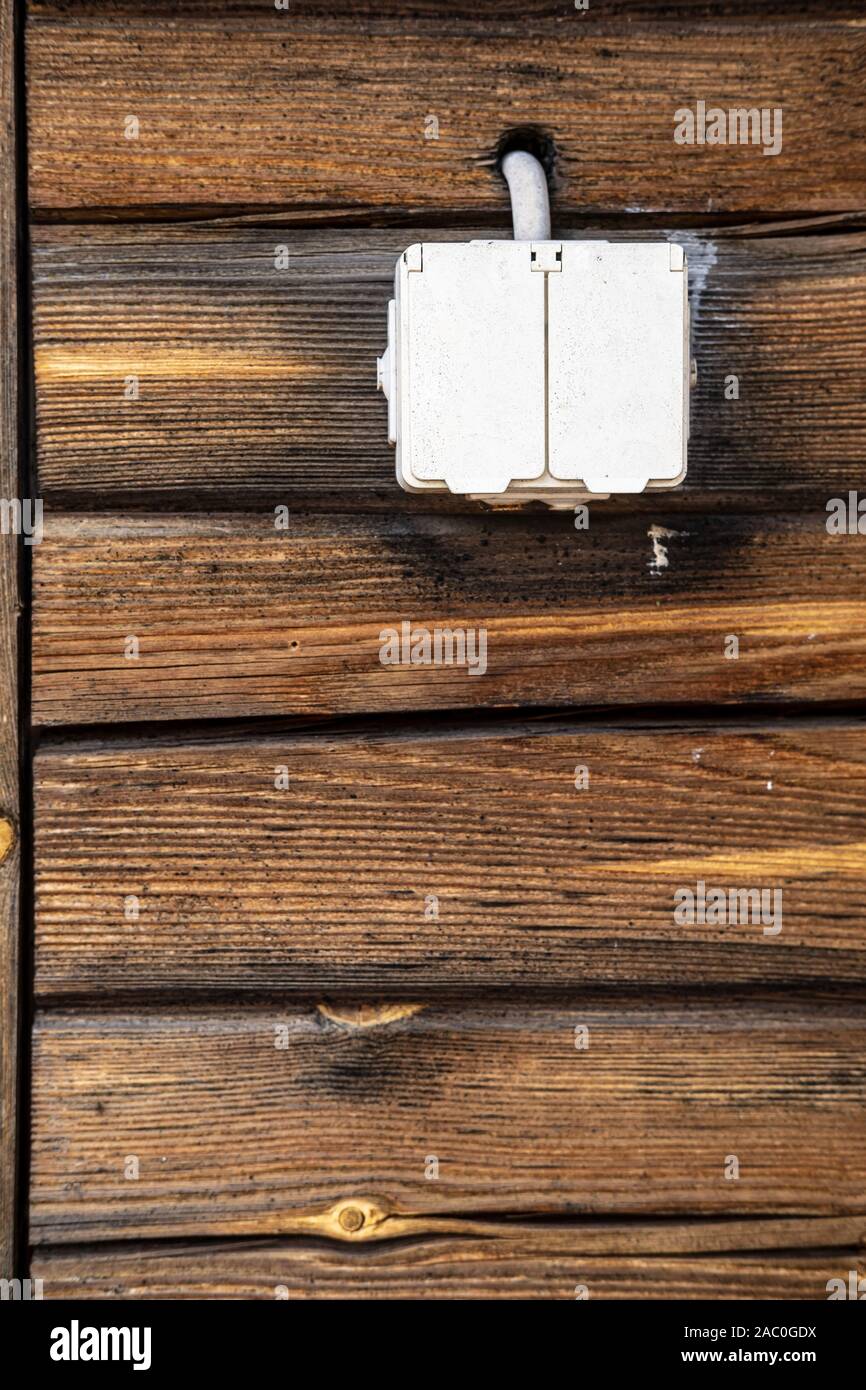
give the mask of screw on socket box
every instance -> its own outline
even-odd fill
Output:
[[[506,156],[502,166],[512,191],[516,240],[411,245],[397,261],[394,298],[388,306],[388,349],[378,361],[378,383],[388,399],[389,439],[396,447],[397,481],[411,492],[448,492],[509,507],[538,499],[554,507],[569,507],[588,499],[675,486],[685,477],[689,416],[690,364],[686,258],[680,246],[667,242],[566,241],[550,238],[546,181],[538,161],[522,152]]]

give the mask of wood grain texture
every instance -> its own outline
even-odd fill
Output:
[[[362,730],[159,729],[159,721],[570,706],[862,700],[866,686],[866,558],[860,538],[827,536],[825,501],[862,485],[866,440],[866,233],[854,232],[866,207],[866,30],[853,4],[681,5],[678,0],[613,0],[584,16],[553,0],[292,4],[196,0],[30,0],[27,35],[38,480],[50,506],[45,541],[34,549],[33,721],[41,727],[152,721],[134,736],[46,738],[36,760],[37,900],[30,1233],[46,1297],[569,1297],[584,1282],[593,1298],[818,1298],[866,1254],[866,1100],[863,883],[866,740],[857,716],[777,722],[581,724],[572,716],[370,721]],[[508,206],[495,158],[503,132],[524,125],[549,149],[557,234],[674,235],[690,254],[697,385],[688,484],[672,498],[594,508],[588,533],[545,513],[492,517],[462,502],[420,503],[397,490],[374,375],[396,255],[410,240],[508,234]],[[701,97],[713,105],[782,107],[783,152],[675,145],[674,112]],[[401,623],[486,628],[489,669],[382,666],[379,633]],[[784,927],[674,925],[674,890],[698,882],[783,890]],[[14,743],[0,744],[0,922],[9,922],[2,982],[17,972],[17,773]],[[17,557],[0,541],[0,694],[14,702]],[[17,413],[14,376],[3,380],[2,444]],[[272,524],[280,504],[293,509],[288,534]],[[1,255],[15,253],[7,201]],[[740,660],[724,659],[726,635],[740,637]],[[723,399],[728,374],[740,377],[740,400]],[[14,1042],[14,996],[2,1039]]]
[[[866,1193],[866,1015],[861,1004],[729,997],[713,999],[575,1000],[556,1004],[473,1002],[434,1004],[379,1028],[337,1023],[315,1008],[282,1004],[246,1009],[84,1013],[55,1010],[39,1016],[34,1033],[31,1235],[36,1244],[181,1235],[332,1233],[336,1228],[361,1243],[417,1230],[408,1217],[491,1217],[496,1214],[815,1215],[862,1215]],[[575,1025],[588,1028],[587,1050],[575,1048]],[[739,1163],[738,1181],[723,1176],[732,1155]],[[438,1179],[424,1178],[432,1156],[439,1160]],[[137,1158],[138,1179],[124,1176]]]
[[[36,228],[33,251],[37,436],[40,489],[49,500],[101,506],[113,501],[261,505],[322,500],[339,510],[349,502],[417,512],[443,505],[403,493],[394,482],[394,453],[387,443],[386,404],[375,390],[375,358],[385,345],[386,311],[397,257],[409,240],[466,240],[489,231],[456,227],[394,231],[214,230],[140,227]],[[802,499],[814,506],[862,481],[866,443],[866,233],[753,239],[641,228],[641,238],[674,237],[689,255],[694,356],[700,373],[693,399],[688,478],[665,505],[785,506]],[[739,400],[725,400],[726,379],[738,376]],[[124,396],[126,380],[138,378],[138,399]],[[288,268],[275,269],[275,252],[287,247]]]
[[[316,218],[349,208],[377,216],[435,209],[501,214],[507,199],[492,164],[503,132],[530,124],[556,143],[558,206],[585,210],[833,210],[862,208],[866,173],[863,67],[866,36],[856,21],[702,23],[682,17],[661,25],[631,22],[627,14],[585,22],[573,7],[487,6],[468,15],[468,6],[360,18],[350,11],[237,7],[149,14],[135,1],[106,13],[53,2],[32,5],[28,35],[29,194],[36,214],[282,207]],[[783,108],[783,150],[769,159],[758,145],[682,146],[673,141],[676,111],[700,96],[718,107]],[[439,139],[425,139],[425,118],[432,113],[439,119]],[[123,136],[128,114],[140,120],[138,139]]]
[[[792,518],[768,514],[677,517],[660,500],[652,521],[677,533],[661,539],[667,565],[660,563],[646,515],[610,516],[595,507],[588,531],[575,531],[569,514],[460,515],[292,515],[289,531],[275,531],[274,513],[198,516],[54,516],[34,559],[33,714],[38,724],[523,705],[679,704],[713,700],[858,699],[866,692],[866,553],[860,537],[828,535],[823,511]],[[486,629],[486,672],[471,676],[466,665],[382,665],[383,632],[402,623]],[[739,636],[739,659],[725,658],[725,637]],[[138,638],[138,657],[125,656],[129,636]]]
[[[585,1285],[591,1299],[822,1299],[828,1281],[862,1265],[866,1251],[866,1217],[715,1222],[543,1225],[491,1224],[488,1233],[465,1232],[362,1247],[302,1239],[214,1244],[140,1245],[112,1249],[37,1249],[31,1273],[44,1281],[47,1299],[95,1299],[454,1298],[574,1299],[577,1285]]]
[[[866,981],[866,908],[863,901],[866,747],[863,725],[615,730],[525,724],[510,731],[473,729],[363,737],[323,735],[42,749],[36,760],[37,921],[35,986],[40,997],[194,997],[214,992],[358,989],[399,996],[445,987],[485,989],[521,983],[536,989],[604,982],[642,984]],[[711,886],[780,889],[781,931],[756,919],[724,925],[674,923],[675,889],[701,880]],[[576,790],[575,768],[586,768],[589,786]],[[286,769],[288,790],[274,787],[279,770]]]
[[[19,537],[0,534],[0,1278],[15,1277],[18,1162],[20,920],[19,916],[19,852],[18,673]],[[3,499],[20,498],[19,473],[18,346],[15,26],[11,0],[0,0],[0,493]]]

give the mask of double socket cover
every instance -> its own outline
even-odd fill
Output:
[[[379,385],[388,398],[389,438],[396,447],[397,479],[412,492],[449,491],[497,504],[518,505],[536,498],[562,508],[586,498],[675,486],[685,475],[689,417],[690,358],[686,260],[681,247],[671,243],[614,243],[603,241],[471,241],[411,245],[397,261],[394,299],[389,303],[387,351],[378,361]]]

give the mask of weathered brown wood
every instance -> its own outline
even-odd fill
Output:
[[[44,1280],[45,1298],[204,1298],[208,1299],[297,1298],[574,1298],[580,1284],[590,1298],[687,1298],[820,1299],[826,1297],[827,1281],[858,1267],[866,1252],[866,1217],[654,1224],[492,1225],[486,1235],[467,1232],[361,1247],[302,1239],[261,1242],[236,1241],[219,1245],[137,1245],[113,1250],[37,1249],[31,1274]]]
[[[192,997],[210,992],[359,989],[391,994],[518,984],[549,989],[559,984],[866,980],[866,906],[863,895],[866,747],[863,725],[809,724],[786,727],[609,730],[567,725],[359,736],[297,736],[43,748],[36,760],[37,921],[36,987],[39,997]],[[701,881],[711,886],[780,889],[780,932],[756,922],[680,925],[674,921],[675,891]],[[586,768],[588,787],[575,787],[578,768]]]
[[[724,700],[857,699],[866,692],[866,550],[860,537],[828,535],[824,510],[791,519],[776,514],[690,516],[685,523],[659,503],[652,522],[677,534],[653,531],[646,516],[610,516],[595,507],[588,531],[575,531],[569,514],[292,516],[289,531],[276,530],[274,513],[198,516],[54,516],[34,561],[34,718],[39,724],[516,705],[586,705]],[[386,628],[400,631],[400,623],[486,629],[486,672],[470,676],[466,665],[393,665],[380,662]],[[728,635],[739,636],[739,659],[725,658]]]
[[[17,632],[19,596],[19,536],[6,532],[9,516],[4,514],[4,534],[0,535],[0,1278],[16,1276],[16,1224],[18,1163],[20,922],[19,917],[19,880],[18,655]],[[0,492],[5,510],[7,500],[20,498],[19,473],[16,111],[15,30],[12,0],[0,0]]]
[[[683,17],[662,25],[631,23],[628,14],[588,22],[573,8],[460,7],[359,18],[352,10],[258,7],[197,7],[193,14],[153,14],[133,0],[109,13],[48,2],[31,6],[28,51],[30,197],[36,215],[100,209],[112,214],[171,209],[289,208],[300,217],[351,209],[375,215],[423,210],[501,213],[506,194],[492,167],[497,144],[507,130],[531,124],[554,140],[557,152],[558,205],[581,210],[832,210],[862,208],[866,175],[862,73],[866,37],[856,21],[702,23]],[[675,112],[702,94],[710,106],[782,108],[784,116],[782,153],[767,159],[759,145],[687,146],[674,143]],[[439,139],[425,139],[425,119],[432,114],[439,120]],[[138,138],[125,138],[127,116],[139,118]]]
[[[825,501],[865,484],[866,234],[852,232],[866,208],[865,28],[854,4],[681,5],[679,0],[615,0],[584,15],[551,0],[388,0],[379,5],[312,0],[283,14],[256,0],[35,1],[27,7],[31,189],[36,222],[113,224],[34,227],[37,467],[53,516],[35,559],[34,722],[45,725],[483,708],[861,700],[866,690],[866,556],[860,538],[827,536]],[[513,722],[369,722],[362,732],[193,728],[44,743],[37,761],[38,857],[31,1206],[34,1264],[48,1297],[572,1297],[579,1283],[594,1297],[819,1298],[866,1253],[866,1108],[863,885],[866,740],[858,718],[601,725],[522,712]],[[560,234],[675,235],[690,253],[697,385],[688,484],[673,496],[593,508],[589,532],[548,514],[491,517],[462,503],[423,504],[397,491],[373,374],[395,255],[410,240],[508,233],[507,199],[494,162],[502,131],[526,124],[555,148],[554,214]],[[674,111],[700,97],[715,105],[783,107],[784,152],[675,145]],[[487,628],[488,670],[383,667],[379,632],[402,621]],[[784,927],[674,925],[674,890],[698,882],[783,890]],[[17,974],[17,750],[0,742],[0,984]],[[16,541],[0,554],[0,699],[14,740]],[[16,496],[14,352],[0,403],[3,492]],[[14,1086],[4,1086],[3,1184],[3,1233],[14,1182]],[[3,199],[0,273],[14,260],[14,198]],[[15,992],[2,1017],[5,1081],[15,1060]],[[402,225],[389,231],[293,228],[338,222]],[[15,341],[14,301],[5,296],[1,338]],[[288,534],[273,527],[280,504],[293,508]]]
[[[146,502],[285,503],[323,498],[338,509],[350,501],[421,512],[431,502],[404,494],[395,484],[393,451],[387,444],[385,400],[375,392],[375,357],[384,348],[386,315],[396,257],[410,240],[469,239],[481,229],[318,231],[44,227],[36,229],[33,252],[38,465],[41,491],[49,498],[103,506],[106,499]],[[643,229],[640,236],[676,236],[690,259],[694,354],[700,375],[693,400],[688,479],[665,504],[686,507],[710,503],[779,508],[802,496],[815,506],[862,480],[866,443],[866,233],[757,239]],[[725,399],[726,381],[738,377],[739,400]],[[274,268],[279,246],[288,249],[288,269]],[[137,377],[138,399],[127,398],[125,382]]]
[[[180,1235],[336,1233],[364,1241],[417,1230],[407,1219],[503,1214],[862,1215],[866,1185],[866,1016],[861,1005],[724,997],[713,999],[576,1000],[555,1004],[473,1002],[430,1005],[377,1026],[336,1020],[331,1012],[281,1003],[248,1009],[75,1013],[59,1010],[39,1015],[34,1034],[31,1235],[36,1244]],[[585,1050],[575,1047],[577,1025],[587,1029]]]

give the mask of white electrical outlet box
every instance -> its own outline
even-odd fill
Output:
[[[409,492],[448,491],[504,506],[540,499],[553,507],[570,507],[586,499],[674,486],[685,477],[689,416],[690,360],[686,261],[682,248],[672,243],[622,243],[550,240],[415,244],[397,260],[394,298],[388,306],[388,347],[378,362],[378,383],[388,399],[389,439],[396,447],[396,478]]]

